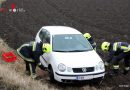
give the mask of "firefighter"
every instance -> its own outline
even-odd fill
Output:
[[[130,60],[129,62],[130,58],[130,44],[129,44],[126,42],[117,42],[113,43],[107,42],[103,42],[101,46],[101,49],[106,52],[109,52],[109,55],[108,60],[105,61],[105,66],[108,66],[110,63],[111,61],[113,66],[112,73],[112,75],[118,75],[119,65],[119,61],[123,59],[124,59],[124,66],[123,73],[124,75],[128,74],[128,72],[130,68],[129,63],[130,65]]]
[[[95,43],[91,35],[89,34],[91,33],[85,33],[83,36],[88,40],[96,52],[96,41]]]
[[[36,79],[37,77],[35,69],[36,69],[36,66],[38,66],[43,70],[47,69],[41,64],[39,59],[40,55],[42,55],[44,53],[49,53],[51,51],[51,47],[50,44],[46,43],[45,44],[39,43],[37,43],[33,41],[31,41],[31,42],[23,44],[20,48],[17,49],[17,52],[20,56],[21,57],[23,58],[26,64],[26,74],[30,75],[32,79]]]

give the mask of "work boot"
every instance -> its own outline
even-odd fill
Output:
[[[122,74],[127,75],[129,71],[130,70],[126,70],[124,69]]]
[[[32,74],[31,77],[33,79],[34,79],[38,76],[36,74]]]
[[[35,74],[32,74],[31,77],[33,80],[40,80],[41,78]]]

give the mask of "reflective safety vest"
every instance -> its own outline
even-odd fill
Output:
[[[117,56],[122,53],[126,54],[124,53],[128,54],[126,53],[130,51],[130,45],[126,42],[116,42],[110,45],[109,54],[108,60],[111,60],[115,57],[113,56]]]
[[[117,52],[115,51],[119,52],[117,51],[125,52],[129,52],[130,50],[130,45],[126,42],[115,42],[113,45],[113,51]]]
[[[38,62],[39,62],[39,58],[41,54],[42,55],[43,54],[42,47],[42,43],[37,43],[33,41],[32,41],[30,42],[29,42],[25,44],[24,43],[21,47],[17,49],[18,54],[27,61],[35,62],[33,61]],[[28,57],[23,56],[25,55],[25,53]],[[29,54],[26,54],[27,52]],[[30,60],[30,58],[31,58],[31,59]]]

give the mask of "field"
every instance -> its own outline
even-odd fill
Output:
[[[18,12],[14,13],[10,12],[0,12],[0,36],[11,48],[15,49],[19,47],[22,44],[29,41],[34,40],[35,36],[38,31],[42,26],[55,25],[63,25],[73,27],[77,29],[83,33],[88,32],[92,35],[97,43],[98,47],[97,51],[103,59],[103,60],[107,60],[106,54],[102,53],[100,49],[101,42],[106,41],[114,42],[119,41],[125,41],[130,43],[130,12],[130,0],[7,0],[7,2],[3,3],[2,7],[9,8],[11,3],[15,3],[16,4],[16,8],[22,8],[26,11],[24,12]],[[92,86],[91,88],[89,85],[83,85],[82,87],[75,87],[77,86],[71,87],[69,86],[65,88],[65,87],[54,85],[53,89],[54,88],[62,90],[71,89],[76,90],[84,90],[89,86],[88,89],[103,89],[107,88],[118,89],[124,90],[122,89],[130,89],[130,76],[129,78],[130,72],[129,74],[125,76],[121,74],[117,77],[112,78],[106,77],[105,78],[100,88],[96,88],[98,87],[93,85]],[[52,84],[48,82],[42,82],[48,84],[51,86]],[[1,78],[0,81],[1,83]]]

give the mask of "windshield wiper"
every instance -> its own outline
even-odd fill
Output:
[[[55,52],[80,52],[91,51],[89,50],[72,50],[64,51],[56,50],[52,50]]]
[[[69,50],[71,51],[67,51],[70,52],[83,52],[88,50]]]
[[[64,51],[56,50],[52,50],[55,52],[67,52],[69,51]]]

